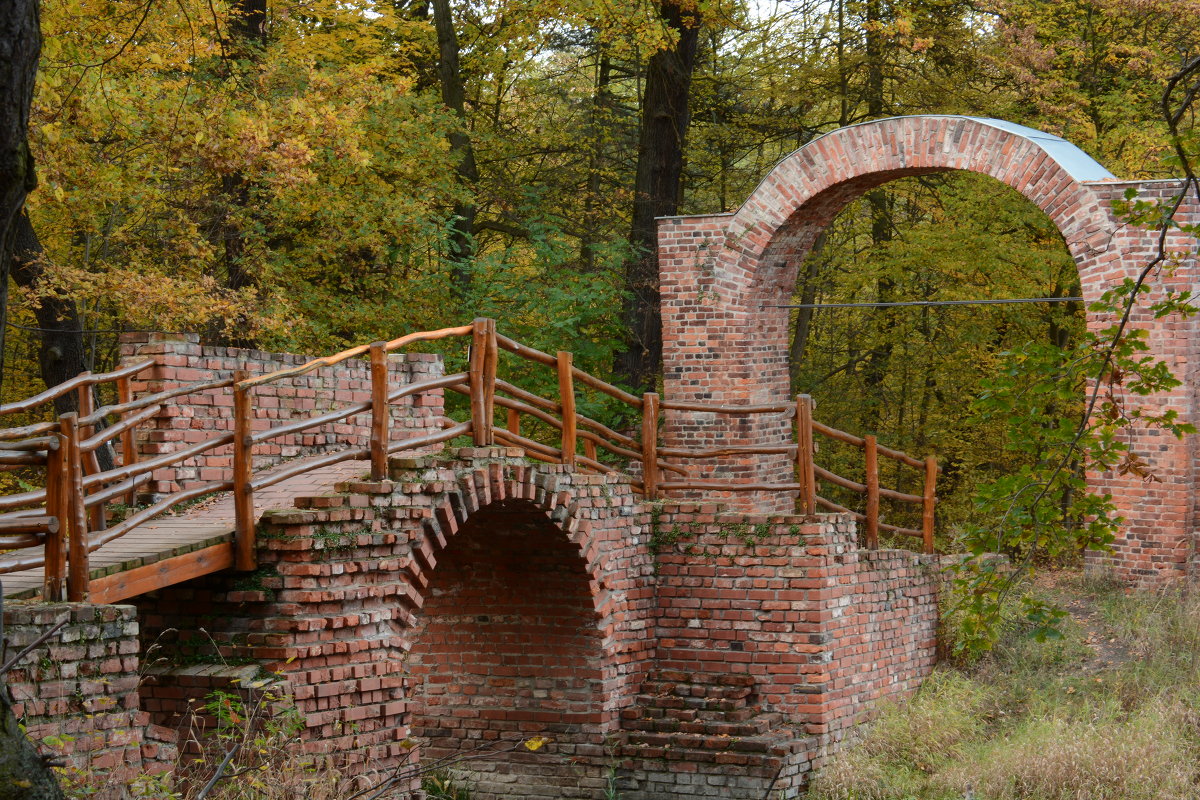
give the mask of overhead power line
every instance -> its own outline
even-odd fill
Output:
[[[1083,302],[1083,297],[1043,297],[1041,298],[1022,298],[1000,299],[921,301],[874,302],[852,303],[777,304],[765,306],[771,308],[804,309],[867,308],[922,307],[972,305],[988,305],[1038,303]]]

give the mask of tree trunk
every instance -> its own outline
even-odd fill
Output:
[[[260,48],[265,47],[267,43],[267,34],[266,23],[268,6],[266,0],[236,0],[231,9],[231,32],[235,35],[236,45],[242,51],[241,55],[245,55],[246,44]]]
[[[800,391],[799,379],[806,354],[812,319],[815,311],[813,308],[799,308],[797,312],[797,317],[789,355],[790,385],[794,394]],[[810,306],[815,303],[818,284],[818,276],[820,269],[820,255],[828,239],[828,231],[822,231],[815,241],[805,259],[803,276],[800,288],[800,305]]]
[[[45,296],[34,311],[40,330],[39,365],[41,377],[48,388],[77,376],[86,370],[81,321],[74,300]],[[11,262],[13,280],[16,285],[36,293],[42,272],[42,263],[45,253],[27,214],[21,212],[15,224],[13,254]],[[78,410],[77,396],[73,391],[54,400],[55,412],[61,414]]]
[[[54,297],[43,297],[34,312],[39,328],[39,369],[43,382],[49,388],[72,378],[88,369],[82,325],[77,306],[73,300]],[[14,248],[11,263],[13,283],[37,294],[45,252],[27,215],[22,212],[17,219],[14,232]],[[78,394],[69,392],[53,400],[55,412],[60,415],[78,410]],[[107,443],[95,451],[101,469],[107,470],[115,466],[114,453]],[[94,407],[101,405],[97,396]],[[96,429],[104,428],[106,424],[100,423]]]
[[[27,139],[29,113],[41,43],[39,9],[38,0],[9,0],[0,9],[0,387],[5,375],[5,336],[7,328],[7,289],[13,241],[12,234],[14,224],[28,194],[36,185],[36,174]]]
[[[222,176],[220,194],[220,218],[215,228],[224,269],[226,288],[236,291],[257,285],[257,277],[249,270],[245,260],[245,233],[241,221],[235,218],[237,214],[251,206],[251,186],[240,172]],[[232,44],[229,59],[256,63],[267,44],[267,0],[233,0],[230,16],[230,31]],[[254,345],[244,323],[230,326],[222,321],[212,325],[206,333],[206,339],[229,346],[248,347]]]
[[[580,259],[583,271],[591,273],[595,268],[595,248],[598,241],[598,226],[595,213],[598,203],[602,203],[601,192],[602,185],[601,174],[605,157],[606,127],[612,124],[611,113],[612,98],[610,93],[611,75],[611,62],[603,43],[597,41],[597,76],[592,101],[589,131],[588,177],[584,200],[584,217],[582,221],[583,235],[580,242]]]
[[[675,46],[658,52],[648,61],[643,99],[630,242],[633,252],[626,266],[624,319],[629,339],[626,350],[616,355],[616,372],[629,386],[646,391],[653,390],[660,370],[662,351],[661,317],[658,268],[656,251],[657,237],[656,217],[677,214],[684,159],[684,145],[689,123],[689,92],[695,66],[700,21],[693,10],[686,10],[677,0],[664,0],[659,9],[660,17],[679,35]]]
[[[478,172],[467,124],[464,84],[459,64],[459,47],[449,0],[431,0],[439,51],[438,67],[443,103],[458,117],[458,126],[449,134],[450,152],[455,162],[458,180],[470,190],[478,184]],[[472,284],[470,264],[475,255],[474,230],[477,209],[474,203],[469,201],[455,203],[450,234],[450,256],[454,284],[461,298],[467,298]]]
[[[38,0],[7,0],[0,8],[0,376],[3,376],[3,351],[8,279],[13,252],[16,223],[25,216],[21,213],[27,194],[36,187],[36,176],[27,138],[29,115],[41,42]],[[0,800],[62,800],[63,794],[53,774],[24,734],[12,711],[12,705],[4,674],[0,674]],[[0,640],[3,640],[3,607],[0,599]]]
[[[62,800],[64,796],[52,772],[22,731],[12,711],[8,688],[0,675],[0,800]]]

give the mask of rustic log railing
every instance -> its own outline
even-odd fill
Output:
[[[82,375],[29,399],[0,406],[0,416],[36,409],[71,391],[79,391],[79,411],[61,415],[57,420],[0,430],[0,470],[44,469],[45,488],[0,497],[0,552],[0,573],[44,567],[43,598],[86,600],[90,580],[89,553],[183,503],[224,491],[233,491],[235,522],[234,567],[245,571],[256,568],[256,492],[290,478],[347,460],[367,460],[372,481],[386,479],[388,456],[470,435],[476,447],[499,443],[520,448],[529,458],[606,473],[618,468],[630,472],[633,489],[650,501],[675,491],[796,492],[798,511],[814,514],[818,508],[849,513],[864,525],[867,547],[877,548],[880,530],[921,538],[924,552],[932,552],[937,464],[932,457],[922,461],[878,444],[873,436],[857,437],[813,421],[813,401],[802,394],[794,402],[747,406],[669,402],[650,392],[639,398],[575,367],[571,352],[545,353],[497,333],[494,320],[480,318],[470,325],[414,333],[386,342],[375,342],[257,377],[239,371],[228,378],[186,384],[134,399],[129,380],[154,362],[139,362],[102,375]],[[254,389],[364,356],[369,359],[371,399],[256,431]],[[233,430],[138,461],[135,437],[138,426],[158,415],[166,403],[213,391],[232,393]],[[662,412],[768,416],[793,422],[793,441],[786,444],[680,448],[660,447],[658,429]],[[268,471],[254,471],[255,445],[337,423],[365,414],[370,417],[368,446],[350,446]],[[131,505],[139,488],[151,480],[153,472],[232,445],[233,465],[229,478],[185,486],[107,528],[107,506],[117,500]],[[470,336],[467,371],[393,387],[389,382],[387,355],[410,344]],[[407,396],[446,389],[469,397],[470,417],[464,422],[440,419],[441,431],[396,440],[390,429],[390,406]],[[794,466],[795,481],[764,483],[696,478],[680,462],[748,455],[786,455]],[[577,388],[579,384],[626,405],[642,418],[638,437],[620,432],[577,411]],[[866,481],[860,484],[815,465],[815,433],[863,449]],[[555,371],[559,397],[545,398],[497,376],[500,351]],[[879,455],[924,471],[924,493],[915,496],[879,486]],[[922,507],[922,530],[886,524],[881,519],[880,497]],[[865,513],[858,513],[817,495],[820,481],[865,495]],[[523,418],[535,419],[557,435],[557,446],[521,434]],[[112,440],[120,440],[120,465],[101,471],[95,452]],[[94,409],[93,387],[115,381],[118,403]],[[496,425],[497,407],[504,409],[504,426]]]

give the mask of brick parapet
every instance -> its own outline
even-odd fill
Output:
[[[78,604],[7,603],[4,609],[4,634],[10,655],[35,642],[60,622],[67,623],[10,670],[5,678],[14,703],[14,714],[25,727],[27,735],[45,755],[66,763],[65,780],[92,798],[125,798],[125,786],[140,776],[154,776],[174,768],[178,749],[176,732],[154,725],[139,705],[139,654],[138,623],[133,606],[101,606]]]
[[[131,383],[135,398],[194,382],[227,379],[237,370],[246,370],[252,377],[308,363],[309,356],[249,349],[201,345],[194,335],[127,334],[121,338],[122,363],[149,358],[156,364]],[[352,359],[293,378],[256,387],[252,393],[253,413],[252,430],[256,432],[369,400],[371,388],[369,364]],[[147,459],[233,431],[233,393],[225,387],[172,399],[148,424],[138,428],[139,458]],[[371,415],[363,413],[341,421],[259,443],[254,448],[254,467],[259,470],[295,457],[369,444]],[[232,479],[232,447],[226,446],[210,450],[180,465],[154,470],[151,482],[142,491],[148,494],[166,494],[195,483]],[[444,412],[443,392],[439,389],[399,399],[391,404],[390,434],[393,441],[433,432]],[[436,354],[402,353],[388,355],[389,386],[394,388],[443,375],[442,359]]]
[[[656,510],[658,579],[657,666],[715,682],[736,674],[753,678],[753,697],[765,712],[778,712],[812,739],[806,746],[777,756],[779,770],[794,777],[776,779],[775,789],[797,797],[809,770],[839,746],[847,728],[873,714],[881,702],[906,697],[931,672],[936,656],[937,574],[926,558],[907,551],[866,551],[858,549],[856,524],[846,515],[791,516],[722,512],[718,505],[667,502]],[[662,784],[667,773],[659,771],[655,780]],[[795,744],[788,734],[782,741]]]

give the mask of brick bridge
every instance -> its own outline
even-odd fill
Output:
[[[5,465],[44,471],[47,489],[0,498],[7,637],[18,648],[65,618],[47,659],[29,658],[9,675],[18,706],[34,738],[50,738],[77,763],[118,780],[133,772],[168,768],[181,718],[209,692],[270,673],[287,686],[302,716],[305,748],[365,778],[401,763],[495,750],[508,751],[470,761],[479,797],[600,797],[613,778],[627,798],[798,795],[806,777],[881,700],[908,694],[934,665],[937,578],[926,556],[879,542],[931,551],[937,465],[818,423],[807,398],[786,397],[786,316],[769,304],[788,297],[798,257],[839,208],[866,189],[902,175],[958,168],[988,173],[1018,188],[1057,222],[1081,267],[1087,296],[1136,269],[1152,247],[1151,238],[1115,223],[1107,204],[1127,188],[1063,140],[996,121],[951,117],[889,119],[829,134],[782,161],[737,214],[664,220],[660,246],[666,351],[665,395],[632,396],[574,368],[569,353],[545,354],[500,335],[491,321],[362,346],[321,360],[200,345],[196,340],[128,340],[117,372],[81,378],[0,412],[29,412],[65,390],[79,392],[81,413],[0,431]],[[1129,578],[1186,574],[1192,564],[1192,442],[1154,441],[1153,463],[1163,483],[1147,485],[1105,474],[1092,479],[1114,491],[1130,522],[1111,562]],[[837,438],[864,451],[865,484],[823,469],[813,455],[819,437]],[[1139,320],[1178,370],[1191,368],[1192,323]],[[628,405],[640,430],[613,430],[576,411],[584,397]],[[465,371],[446,375],[440,356],[400,352],[406,345],[469,337]],[[516,362],[554,370],[559,396],[546,399],[503,379]],[[896,459],[912,472],[907,486],[880,486],[878,458]],[[1170,404],[1191,419],[1195,381],[1185,386],[1154,404]],[[1195,242],[1169,241],[1189,257],[1171,279],[1191,285]],[[861,514],[828,499],[831,487],[864,497]],[[510,746],[538,733],[553,741],[534,754]],[[95,409],[93,388],[112,384],[115,403]],[[1135,185],[1144,196],[1166,198],[1174,183]],[[95,453],[105,445],[116,451],[116,466],[104,470]],[[467,435],[472,446],[442,450]]]

